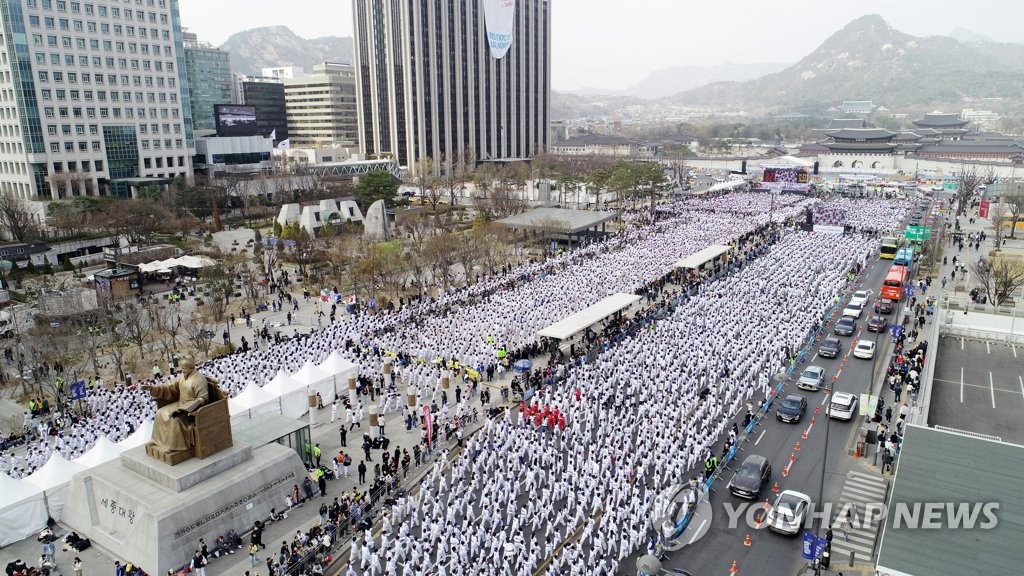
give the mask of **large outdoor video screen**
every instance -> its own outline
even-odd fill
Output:
[[[217,135],[222,137],[235,136],[252,136],[257,135],[257,120],[255,107],[250,106],[228,105],[216,105],[215,110]]]

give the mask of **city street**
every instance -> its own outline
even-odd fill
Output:
[[[711,494],[714,516],[709,532],[691,545],[668,555],[665,567],[682,568],[694,573],[726,574],[735,560],[741,573],[768,574],[760,569],[771,567],[771,574],[792,574],[807,564],[801,557],[801,539],[771,532],[763,525],[758,529],[747,527],[745,520],[737,528],[730,528],[726,505],[735,507],[748,502],[731,495],[726,487],[738,465],[750,454],[766,456],[772,465],[772,482],[751,505],[763,508],[765,499],[774,504],[773,484],[777,482],[780,490],[795,490],[807,494],[818,502],[823,467],[825,471],[825,502],[839,502],[847,478],[858,473],[878,477],[878,470],[872,467],[874,448],[869,449],[867,459],[853,459],[850,455],[864,421],[863,417],[855,416],[851,422],[827,419],[825,415],[829,396],[826,391],[810,392],[798,389],[795,381],[789,380],[781,395],[798,394],[808,398],[808,412],[797,425],[777,421],[774,414],[778,401],[754,429],[748,441],[742,443],[730,468],[722,473]],[[876,377],[884,370],[892,340],[886,335],[878,336],[877,362],[853,358],[849,352],[854,342],[861,338],[875,340],[877,335],[864,329],[868,312],[858,321],[856,337],[840,337],[845,353],[833,360],[817,356],[817,346],[824,337],[831,335],[838,314],[834,315],[816,344],[808,349],[814,353],[794,371],[794,378],[808,365],[817,365],[826,368],[826,383],[837,377],[833,390],[859,395],[873,388],[871,374],[874,366]],[[862,286],[877,291],[891,261],[877,259],[868,268]],[[848,553],[840,552],[843,542],[835,542],[831,564],[848,565]],[[858,561],[867,560],[864,545],[846,546],[856,552]],[[787,478],[781,475],[792,454],[796,457]],[[816,419],[806,439],[801,438],[810,425],[812,416]],[[851,534],[851,540],[864,539],[868,534]],[[749,548],[743,542],[749,533],[751,540]],[[801,450],[794,449],[798,441]]]

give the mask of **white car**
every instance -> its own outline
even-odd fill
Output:
[[[852,302],[843,309],[842,316],[847,317],[858,319],[861,317],[863,310],[863,305],[856,304]]]
[[[768,527],[774,531],[785,534],[795,535],[802,529],[805,518],[811,506],[811,499],[808,495],[792,490],[785,490],[778,495],[774,506],[769,509],[766,520]]]
[[[829,416],[834,419],[847,421],[851,420],[857,411],[858,401],[856,397],[852,394],[841,392],[836,392],[831,396],[829,407]]]
[[[868,290],[859,290],[854,293],[850,300],[850,304],[855,304],[863,308],[868,301],[872,292]]]
[[[873,358],[875,351],[875,343],[870,340],[859,340],[856,345],[853,351],[853,356],[857,358],[869,360]]]

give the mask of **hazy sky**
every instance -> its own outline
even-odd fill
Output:
[[[644,78],[650,71],[677,65],[768,62],[795,62],[851,20],[864,14],[879,13],[895,28],[914,35],[947,34],[959,26],[998,41],[1024,42],[1020,21],[1024,21],[1024,2],[1005,0],[859,0],[853,3],[836,0],[552,0],[552,84],[559,89],[572,89],[586,86],[621,90]],[[223,43],[232,33],[253,27],[284,24],[303,37],[352,34],[351,0],[180,0],[183,25],[215,44]]]

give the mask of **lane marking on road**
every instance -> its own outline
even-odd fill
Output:
[[[990,348],[990,344],[987,340],[986,342],[986,349],[988,354],[990,354],[991,353]]]
[[[812,363],[817,360],[818,356],[818,353],[816,352],[810,361]]]
[[[705,518],[698,527],[696,531],[688,544],[693,544],[702,533],[703,528],[707,523],[707,519]]]
[[[755,446],[757,446],[765,434],[767,430],[768,429],[764,429],[758,437],[756,441],[754,443]],[[1024,391],[1024,384],[1022,384],[1022,391]]]
[[[1021,389],[1022,396],[1024,396],[1024,376],[1018,376],[1019,380]]]
[[[993,372],[989,371],[989,375],[991,394],[991,400],[993,409],[995,409],[996,405],[995,404],[995,399],[994,392],[995,392],[992,373]]]
[[[1016,350],[1015,345],[1011,344],[1012,351],[1015,359],[1016,357],[1017,359],[1017,354]]]
[[[828,393],[827,392],[823,398],[822,397],[821,405],[825,405],[828,400],[829,400],[830,394]]]
[[[962,384],[967,387],[970,387],[982,389],[991,386],[985,386],[984,384],[980,384],[965,382]],[[1015,395],[1018,391],[1014,389],[995,388],[996,391],[1010,393]],[[938,379],[933,379],[934,382],[946,382],[955,384],[957,381],[953,381]]]
[[[963,376],[964,374],[964,369],[965,368],[961,367],[960,374],[960,402],[963,403],[964,378]]]
[[[961,337],[961,349],[963,352],[964,348],[964,343],[965,341],[963,337]]]

